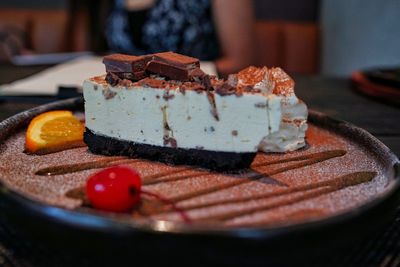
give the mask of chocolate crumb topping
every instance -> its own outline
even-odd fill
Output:
[[[235,95],[239,97],[246,93],[262,93],[261,89],[255,88],[256,84],[261,83],[267,87],[266,89],[278,95],[288,95],[293,93],[294,82],[284,71],[279,68],[273,68],[269,69],[266,67],[259,68],[251,66],[242,70],[236,74],[230,74],[226,80],[216,78],[216,77],[205,73],[200,68],[200,63],[198,59],[171,52],[163,52],[161,53],[152,54],[141,56],[134,56],[119,54],[110,55],[103,58],[103,63],[105,64],[107,73],[106,82],[112,86],[120,85],[125,86],[130,86],[135,85],[147,87],[163,89],[170,88],[179,88],[180,93],[185,94],[186,90],[193,90],[199,93],[204,91],[211,92],[215,92],[221,96]],[[214,108],[212,111],[213,114],[217,119],[218,115]],[[208,96],[212,105],[212,100],[210,94]],[[127,80],[136,83],[131,84]]]

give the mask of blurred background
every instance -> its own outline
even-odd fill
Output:
[[[274,0],[245,0],[251,4],[253,20],[245,25],[252,38],[250,43],[244,44],[249,54],[253,53],[251,59],[247,59],[231,68],[223,68],[221,63],[220,74],[248,63],[254,65],[279,66],[291,73],[320,74],[345,77],[357,70],[373,67],[389,67],[400,65],[400,0],[394,0]],[[97,54],[104,54],[118,47],[107,35],[111,32],[107,27],[113,20],[109,18],[114,13],[114,22],[119,19],[115,12],[119,7],[128,11],[130,17],[141,18],[145,21],[152,13],[139,11],[151,9],[158,1],[60,0],[16,0],[10,1],[0,0],[0,61],[11,61],[15,55],[20,55],[91,51]],[[221,34],[217,35],[215,45],[223,48],[218,50],[219,56],[225,52],[221,39]],[[232,43],[241,42],[242,37],[231,38],[227,41]],[[227,29],[227,35],[235,35],[235,29]],[[215,13],[212,22],[226,26],[226,22],[216,22]],[[130,29],[141,37],[140,29]],[[234,25],[235,17],[225,20]],[[219,32],[225,32],[224,27],[217,27]],[[129,17],[131,25],[137,22]],[[161,33],[162,24],[157,24],[160,28]]]

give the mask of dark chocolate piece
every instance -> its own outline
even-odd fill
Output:
[[[113,54],[111,55],[106,56],[103,58],[103,62],[105,65],[107,73],[108,72],[115,72],[132,73],[140,71],[144,71],[146,66],[147,62],[151,60],[151,56],[138,56],[119,54]]]
[[[209,169],[221,171],[236,170],[248,168],[252,162],[257,152],[245,153],[225,152],[204,150],[202,149],[188,149],[168,147],[163,147],[120,140],[113,138],[100,135],[93,133],[90,129],[86,128],[84,135],[84,141],[92,153],[112,156],[113,155],[121,155],[131,157],[140,157],[175,165],[183,164],[184,165],[193,165],[203,167]]]
[[[126,79],[134,81],[137,81],[145,78],[146,76],[146,72],[144,71],[138,71],[136,72],[114,72],[118,77],[122,79]]]
[[[179,54],[172,52],[163,52],[161,53],[157,53],[153,55],[153,60],[155,61],[162,62],[166,64],[177,68],[186,69],[188,70],[193,69],[197,67],[200,67],[200,63],[198,59],[196,58],[191,57]]]
[[[162,53],[158,53],[153,55],[153,59],[147,63],[146,71],[164,76],[170,79],[181,81],[189,81],[190,77],[189,72],[194,69],[199,67],[200,64],[198,59],[186,56],[171,52],[166,52]]]
[[[146,71],[150,72],[151,73],[155,73],[173,80],[184,81],[189,81],[189,74],[187,69],[175,67],[166,63],[154,60],[151,60],[147,65]]]

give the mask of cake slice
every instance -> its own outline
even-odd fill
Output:
[[[265,86],[257,84],[258,68],[232,76],[227,80],[218,79],[202,72],[197,59],[169,52],[140,56],[111,55],[104,58],[107,75],[89,79],[84,82],[83,88],[85,103],[86,130],[84,138],[91,152],[109,155],[124,155],[132,157],[141,157],[173,164],[189,164],[216,170],[234,170],[249,167],[259,148],[269,148],[268,142],[282,127],[282,109],[285,96],[281,94],[276,94]],[[242,75],[249,75],[246,83]],[[267,74],[262,72],[262,83]]]

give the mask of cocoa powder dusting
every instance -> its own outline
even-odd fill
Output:
[[[24,131],[17,133],[5,141],[0,152],[1,159],[0,164],[1,181],[7,186],[30,198],[49,204],[72,209],[86,204],[84,197],[79,189],[84,185],[89,176],[102,168],[115,164],[123,164],[135,168],[141,175],[145,190],[160,194],[173,201],[181,208],[187,210],[187,214],[194,222],[199,221],[231,227],[291,224],[328,217],[360,205],[386,190],[388,181],[385,176],[384,167],[370,154],[357,144],[342,137],[310,124],[307,134],[308,149],[282,154],[272,154],[258,153],[252,165],[252,170],[237,174],[226,174],[209,172],[205,170],[184,166],[169,166],[165,164],[145,160],[103,156],[91,154],[85,147],[67,150],[47,155],[28,155],[23,153],[24,145]],[[181,221],[179,214],[164,207],[155,206],[146,202],[135,213],[135,221],[149,216],[155,219]],[[174,147],[174,140],[170,139],[164,141]]]

